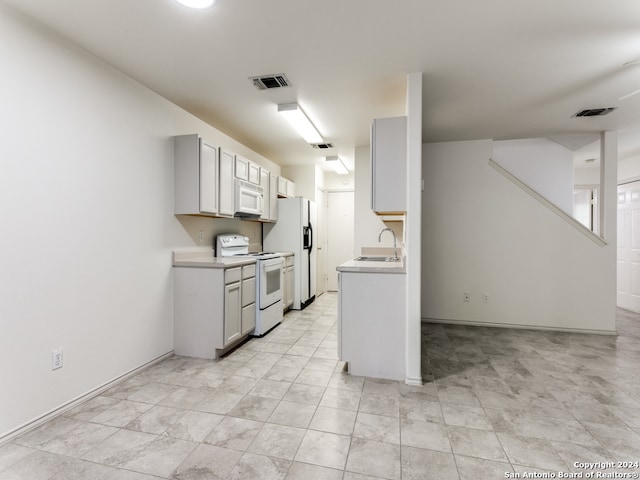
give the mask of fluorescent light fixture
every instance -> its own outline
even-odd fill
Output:
[[[190,8],[199,9],[203,9],[208,8],[215,4],[219,0],[175,0],[179,3]]]
[[[323,143],[322,137],[301,108],[299,107],[297,103],[292,103],[288,104],[282,104],[278,105],[278,112],[284,115],[287,120],[305,140],[308,143],[312,144]]]
[[[350,173],[342,161],[338,156],[329,156],[324,158],[325,160],[335,173],[342,175]]]

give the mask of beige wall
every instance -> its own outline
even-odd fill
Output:
[[[11,70],[0,76],[0,91],[11,93],[3,96],[0,135],[3,151],[0,178],[0,217],[3,223],[0,238],[0,374],[0,437],[141,365],[172,350],[172,281],[171,252],[175,247],[195,247],[200,229],[206,234],[204,244],[211,245],[214,233],[237,228],[259,239],[260,224],[195,217],[176,218],[173,214],[173,135],[196,132],[279,173],[279,167],[68,42],[22,22],[0,4],[0,61]],[[51,351],[63,348],[65,364],[61,370],[51,371]]]

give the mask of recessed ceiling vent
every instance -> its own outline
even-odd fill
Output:
[[[583,117],[602,116],[607,115],[613,111],[618,107],[610,107],[606,108],[587,109],[580,111],[573,115],[573,117]]]
[[[334,147],[335,146],[331,143],[319,143],[315,144],[311,144],[312,147],[318,149],[329,149]]]
[[[280,88],[290,86],[290,84],[285,74],[281,73],[279,74],[274,74],[251,77],[250,79],[258,90],[265,90],[269,89]]]

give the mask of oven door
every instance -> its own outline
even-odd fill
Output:
[[[259,260],[259,307],[261,311],[282,299],[283,277],[283,259],[279,257],[274,259]]]

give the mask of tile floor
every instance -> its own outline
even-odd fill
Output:
[[[386,479],[498,479],[555,471],[557,478],[586,478],[586,472],[638,474],[640,468],[603,465],[591,471],[576,466],[576,462],[640,462],[640,316],[619,311],[619,337],[427,324],[423,326],[423,387],[346,375],[336,357],[336,295],[327,293],[302,312],[290,312],[282,325],[262,339],[253,339],[217,363],[173,356],[44,425],[0,447],[0,479],[42,480],[263,479],[347,480]]]

